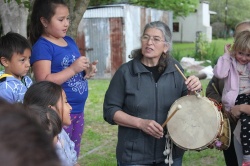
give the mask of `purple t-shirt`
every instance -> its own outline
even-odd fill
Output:
[[[65,36],[64,39],[66,41],[68,45],[66,46],[60,46],[56,45],[42,37],[39,38],[37,42],[33,45],[32,49],[32,53],[30,61],[30,62],[32,66],[34,62],[41,60],[47,60],[51,61],[51,73],[55,73],[59,72],[68,67],[78,58],[81,56],[78,48],[76,44],[73,39],[68,36]],[[62,86],[67,96],[67,99],[69,103],[72,107],[72,113],[74,114],[83,112],[85,103],[88,96],[88,83],[86,79],[84,79],[85,74],[84,72],[80,72],[72,77],[62,84]]]

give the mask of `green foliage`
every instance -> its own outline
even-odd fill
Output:
[[[179,16],[187,16],[189,13],[194,12],[199,2],[198,0],[167,0],[169,1],[163,0],[156,0],[158,1],[152,0],[145,1],[141,0],[131,0],[133,4],[141,5],[146,7],[150,7],[159,9],[164,10],[172,10],[174,13],[174,17]]]
[[[182,57],[193,57],[195,53],[195,44],[193,43],[174,43],[173,45],[173,49],[171,53],[172,56],[179,61],[181,61]]]
[[[121,3],[127,3],[131,4],[136,5],[163,10],[170,10],[174,12],[174,16],[187,16],[189,13],[194,12],[199,2],[198,0],[157,0],[158,1],[154,0],[94,0],[96,1],[91,1],[90,4],[91,6],[95,6],[108,4]]]
[[[208,65],[214,66],[216,63],[219,56],[223,55],[224,51],[223,47],[224,49],[225,44],[231,43],[232,45],[233,41],[233,38],[228,38],[227,40],[221,39],[215,39],[210,43],[208,43],[202,36],[200,41],[201,42],[197,44],[200,45],[203,50],[199,52],[202,52],[202,54],[198,53],[196,53],[196,44],[194,43],[174,43],[173,46],[172,56],[176,59],[180,61],[182,58],[183,57],[191,57],[196,59],[197,60],[209,60],[212,62],[210,63],[206,63],[204,64],[205,66]]]
[[[171,54],[176,60],[181,61],[182,55],[181,56],[181,51],[177,49],[178,50],[173,50],[171,53]]]
[[[19,6],[20,5],[23,4],[26,8],[31,9],[31,4],[29,0],[15,0]],[[4,0],[5,3],[10,3],[11,0]]]
[[[201,60],[204,60],[204,58],[208,53],[210,47],[210,43],[208,41],[206,37],[206,34],[202,33],[201,32],[198,36],[198,38],[196,42],[196,55],[195,57]]]
[[[210,60],[213,67],[217,60],[217,57],[213,55],[217,54],[216,53],[218,49],[216,45],[212,43],[208,42],[208,41],[205,34],[201,33],[200,33],[197,40],[196,45],[196,52],[194,58],[200,61]],[[205,63],[204,65],[206,65]],[[208,65],[210,65],[209,63]]]
[[[116,3],[116,0],[91,0],[89,4],[89,6],[94,6],[107,5]]]
[[[236,23],[249,19],[249,11],[250,1],[248,0],[208,0],[210,3],[210,9],[211,11],[215,11],[218,14],[212,15],[211,16],[211,23],[217,22],[221,22],[225,23],[226,22],[228,28],[226,29],[234,29]],[[225,11],[226,7],[226,1],[227,3],[227,12]]]

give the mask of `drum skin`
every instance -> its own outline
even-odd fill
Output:
[[[181,107],[167,123],[167,127],[170,137],[175,144],[181,148],[187,150],[202,150],[206,148],[216,140],[222,131],[222,122],[223,120],[221,112],[217,108],[212,101],[205,97],[199,97],[194,95],[185,96],[180,98],[173,103],[169,111],[168,118],[177,108],[179,104]]]

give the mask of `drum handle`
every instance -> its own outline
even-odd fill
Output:
[[[185,80],[187,80],[186,76],[184,75],[177,65],[176,63],[175,66],[184,79]],[[195,94],[198,98],[201,97],[199,93],[196,91],[195,90]]]
[[[174,112],[170,115],[162,125],[163,128],[167,123],[174,115],[177,111],[181,109],[183,107],[180,105],[178,105]]]

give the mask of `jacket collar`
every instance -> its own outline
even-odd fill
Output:
[[[133,59],[131,63],[132,63],[133,70],[135,74],[148,73],[150,72],[143,66],[143,65],[140,60],[140,58],[137,58]],[[173,72],[177,70],[174,65],[176,64],[180,64],[178,62],[171,57],[169,57],[167,61],[168,61],[168,65],[163,74],[169,73]]]

